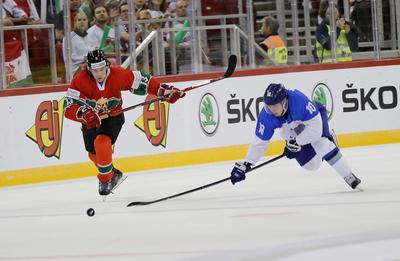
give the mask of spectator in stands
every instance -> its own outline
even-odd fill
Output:
[[[137,14],[137,25],[138,25],[135,37],[137,45],[139,45],[151,31],[157,30],[161,27],[162,23],[154,20],[154,22],[150,22],[140,23],[141,20],[152,20],[151,14],[149,9],[142,9],[144,10],[140,10]],[[148,47],[149,53],[149,68],[144,62],[144,58],[143,53],[142,53],[137,56],[138,68],[145,71],[152,72],[153,68],[152,51],[152,43],[149,43]],[[165,47],[165,42],[164,45]]]
[[[78,72],[79,67],[84,64],[86,60],[86,56],[88,52],[94,50],[98,46],[96,42],[87,32],[89,26],[88,21],[86,14],[82,10],[76,14],[74,24],[74,29],[71,33],[71,50],[72,66],[73,72]],[[66,50],[65,39],[64,37],[63,46],[63,53],[64,61],[66,61]]]
[[[185,20],[187,21],[173,21],[169,23],[166,23],[165,27],[168,28],[174,28],[178,32],[175,41],[178,49],[185,49],[190,48],[192,36],[191,37],[190,31],[186,30],[181,30],[185,27],[189,27],[188,26],[189,21]],[[187,17],[187,11],[188,5],[187,1],[181,0],[179,0],[176,5],[176,12],[172,16],[178,18]],[[167,34],[167,40],[170,41],[170,36],[171,35]]]
[[[120,24],[119,27],[119,32],[123,34],[125,33],[128,34],[128,39],[129,37],[129,27],[127,23],[129,20],[128,14],[129,10],[128,4],[126,1],[122,1],[124,2],[120,3],[119,10],[120,15],[119,18],[120,23],[122,22],[126,22],[126,24]],[[122,38],[121,39],[121,51],[124,52],[128,51],[129,47],[129,40],[127,41]]]
[[[129,21],[128,13],[129,11],[128,3],[125,1],[124,1],[120,3],[119,10],[120,15],[119,18],[122,21]],[[124,27],[126,27],[125,31],[128,32],[127,25]]]
[[[260,43],[260,46],[267,52],[269,60],[275,65],[283,64],[287,64],[288,56],[288,52],[284,42],[283,41],[278,32],[279,26],[279,22],[273,17],[268,16],[264,18],[261,29],[262,34],[266,37],[265,40]]]
[[[29,16],[22,8],[18,7],[16,3],[12,0],[3,0],[3,5],[2,3],[3,10],[3,14],[11,21],[13,25],[23,25],[37,23],[34,18],[33,16]]]
[[[351,13],[350,18],[355,25],[356,25],[359,30],[358,29],[359,37],[360,41],[365,41],[369,42],[373,40],[372,25],[371,5],[370,1],[362,0],[355,0],[351,9]]]
[[[149,3],[149,8],[151,16],[151,18],[163,18],[167,15],[166,14],[168,15],[170,13],[167,13],[167,6],[165,0],[150,0]]]
[[[325,19],[326,11],[329,6],[329,0],[321,0],[319,4],[318,15],[318,22],[319,24]]]
[[[166,36],[167,43],[167,47],[171,46],[171,41],[175,41],[176,47],[176,58],[178,70],[180,72],[186,72],[190,71],[191,65],[191,52],[190,50],[192,37],[190,31],[181,30],[184,28],[189,26],[189,21],[173,21],[165,23],[165,28],[171,28],[175,29],[178,33],[176,33],[174,38],[170,40],[170,36],[169,32]],[[172,14],[172,17],[180,18],[181,17],[187,17],[187,13],[188,3],[182,0],[179,0],[176,4],[176,12]]]
[[[94,23],[87,31],[90,36],[96,41],[97,47],[103,48],[105,47],[105,44],[108,44],[111,42],[113,42],[115,38],[115,34],[114,29],[109,26],[109,17],[107,9],[105,5],[100,4],[100,5],[95,6],[94,11]],[[104,42],[102,43],[102,39],[106,39],[107,43]],[[101,43],[104,45],[100,47]]]
[[[355,26],[343,18],[340,18],[339,12],[336,7],[333,11],[335,16],[336,22],[336,28],[337,34],[336,39],[337,51],[337,61],[339,62],[352,61],[352,56],[351,52],[358,49],[358,38]],[[330,19],[331,13],[331,9],[329,6],[326,11],[324,20],[318,25],[316,32],[316,54],[318,58],[319,62],[324,63],[332,62],[331,43]]]
[[[138,20],[150,20],[152,18],[151,13],[149,9],[143,9],[139,11],[136,14],[137,21]]]
[[[147,31],[147,28],[148,23],[146,24],[145,24],[139,21],[142,20],[149,20],[151,19],[151,15],[149,9],[142,9],[136,13],[136,16],[137,22],[135,30],[136,30],[136,40],[138,45],[141,41],[142,42],[144,35],[144,33],[145,27]]]
[[[114,29],[110,26],[109,22],[110,20],[109,16],[108,11],[105,5],[100,4],[100,5],[95,6],[94,11],[94,24],[87,30],[88,34],[97,42],[97,47],[101,49],[110,55],[109,53],[114,51],[114,47],[115,33]],[[125,32],[120,32],[120,37],[121,41],[129,42],[129,34]]]
[[[64,36],[64,12],[62,11],[56,15],[55,20],[55,21],[48,20],[47,22],[55,25],[56,41],[61,43]],[[70,21],[71,31],[74,27],[74,18],[78,12],[81,5],[81,0],[70,0]]]
[[[145,0],[134,0],[134,4],[135,12],[136,13],[144,9],[147,9],[147,4]]]
[[[167,16],[171,16],[174,13],[176,13],[176,7],[178,0],[167,0],[166,3],[167,7],[166,12],[165,12]],[[184,1],[189,5],[189,1],[187,0]]]
[[[89,23],[89,27],[93,25],[94,23],[94,7],[97,5],[105,5],[105,0],[83,0],[81,5],[80,8],[87,16]]]
[[[156,21],[148,23],[150,22],[144,24],[142,23],[138,23],[139,29],[136,33],[136,39],[138,43],[142,42],[144,37],[145,37],[145,34],[158,29],[161,28],[161,23]],[[143,20],[150,20],[152,19],[151,12],[149,9],[143,9],[137,13],[137,19],[138,21]]]
[[[119,19],[119,14],[120,16],[119,9],[119,4],[120,6],[119,0],[108,0],[106,3],[106,8],[108,9],[110,20],[110,24],[112,24]]]
[[[175,41],[176,46],[177,50],[177,55],[178,67],[180,67],[180,71],[189,71],[191,63],[191,51],[190,51],[192,43],[192,36],[189,30],[182,30],[190,25],[187,19],[186,21],[173,21],[169,23],[166,23],[165,28],[174,28],[177,32],[174,39],[170,39],[170,34],[167,34],[166,38],[168,43],[167,47],[171,46],[171,41]],[[176,11],[172,16],[178,18],[187,17],[188,2],[185,0],[178,0],[176,7]],[[205,64],[211,65],[211,61],[202,49],[202,57]]]

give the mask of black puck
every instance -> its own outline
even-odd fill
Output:
[[[87,215],[91,217],[95,215],[95,210],[92,208],[88,208],[87,211]]]

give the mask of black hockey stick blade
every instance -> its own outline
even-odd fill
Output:
[[[193,189],[169,196],[159,199],[151,201],[138,201],[132,202],[127,205],[127,207],[135,206],[148,205],[163,201],[177,197],[197,191],[209,187],[213,186],[231,179],[228,177],[223,179],[222,179],[215,182],[204,185]],[[250,172],[263,166],[273,162],[285,156],[284,154],[278,156],[264,162],[252,168],[248,171],[246,173]]]
[[[228,67],[223,76],[214,79],[208,80],[204,82],[188,87],[182,90],[184,92],[186,92],[202,87],[218,81],[222,80],[231,76],[235,70],[236,69],[237,59],[236,55],[231,55],[229,58],[228,63]]]
[[[235,55],[231,55],[229,58],[228,63],[228,67],[224,75],[224,78],[227,78],[231,76],[235,70],[236,69],[237,61],[237,56]]]

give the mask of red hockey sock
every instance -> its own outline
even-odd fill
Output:
[[[96,158],[97,166],[99,171],[98,178],[102,183],[107,182],[111,179],[113,175],[112,156],[112,144],[111,139],[110,137],[106,135],[100,134],[95,138],[94,145],[96,153]]]

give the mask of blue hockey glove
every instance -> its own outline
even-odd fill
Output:
[[[239,182],[246,179],[245,173],[251,168],[251,164],[248,162],[236,162],[234,167],[231,172],[231,178],[230,178],[233,185],[238,182]]]

